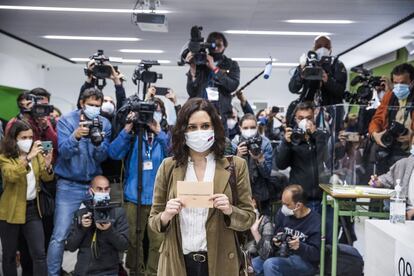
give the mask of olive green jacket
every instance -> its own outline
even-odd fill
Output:
[[[224,215],[220,210],[212,208],[209,210],[206,226],[209,275],[239,275],[239,265],[235,239],[235,231],[243,231],[248,230],[255,220],[255,215],[252,203],[252,198],[247,165],[244,159],[233,157],[236,169],[236,179],[239,201],[237,206],[232,206],[232,214],[229,216]],[[186,166],[178,166],[172,158],[168,158],[163,161],[158,171],[155,183],[153,202],[149,219],[149,226],[158,233],[165,232],[165,238],[160,248],[160,257],[158,267],[158,276],[175,275],[186,276],[185,266],[181,243],[182,238],[180,228],[178,215],[173,218],[165,229],[161,225],[161,214],[165,209],[167,201],[176,197],[177,193],[177,181],[185,180]],[[216,160],[214,180],[214,194],[222,193],[226,195],[232,203],[232,195],[229,180],[230,174],[227,170],[229,163],[226,158]]]
[[[22,161],[17,158],[7,158],[2,154],[0,157],[0,165],[3,182],[3,192],[0,199],[0,220],[4,220],[12,224],[24,224],[26,219],[27,174],[31,171],[29,166],[24,166]],[[45,162],[43,157],[40,153],[32,161],[32,165],[36,180],[36,188],[37,194],[40,190],[40,180],[45,181],[49,181],[53,180],[54,175],[47,172]],[[41,216],[39,206],[38,206],[39,215]]]

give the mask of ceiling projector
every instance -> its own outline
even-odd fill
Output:
[[[139,26],[139,27],[142,31],[157,32],[168,32],[168,24],[166,16],[161,14],[151,13],[134,13],[133,16],[134,23]]]

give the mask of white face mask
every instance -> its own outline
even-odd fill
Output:
[[[19,140],[18,139],[17,144],[20,150],[26,153],[30,153],[29,152],[32,146],[33,142],[33,140],[31,139],[27,139],[23,140]]]
[[[318,59],[321,59],[321,57],[326,56],[330,56],[330,50],[324,47],[322,47],[320,48],[315,51],[317,54],[318,55]]]
[[[153,119],[159,123],[161,122],[162,118],[162,112],[156,111],[155,111],[153,115]]]
[[[232,129],[236,126],[237,122],[235,119],[227,119],[227,125],[228,129]]]
[[[304,131],[305,133],[307,130],[308,121],[307,119],[303,119],[298,123],[298,127]]]
[[[241,132],[242,136],[246,139],[252,138],[253,137],[257,135],[257,128],[255,129],[242,129]]]
[[[294,214],[294,210],[293,210],[289,208],[285,205],[282,205],[281,212],[286,216],[293,216]]]
[[[115,109],[114,105],[110,102],[104,102],[102,105],[101,110],[104,112],[112,115],[113,114]]]
[[[198,131],[194,131],[186,133],[185,132],[186,145],[189,147],[193,150],[200,153],[204,152],[211,148],[215,141],[214,130],[196,130]]]
[[[275,129],[281,127],[282,125],[281,121],[279,119],[273,118],[273,128]]]

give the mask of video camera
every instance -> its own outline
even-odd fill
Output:
[[[108,78],[110,77],[112,73],[112,67],[104,63],[108,62],[110,59],[104,55],[104,51],[102,50],[97,50],[97,53],[96,53],[91,56],[90,55],[90,60],[94,60],[95,62],[94,66],[92,70],[87,67],[84,68],[84,71],[85,75],[89,76],[93,75],[93,76],[98,79],[103,79]]]
[[[87,209],[92,215],[91,214],[91,219],[96,223],[100,223],[104,224],[108,223],[112,223],[116,220],[111,216],[111,211],[112,209],[117,207],[121,207],[121,204],[118,202],[112,202],[107,198],[101,201],[95,202],[92,199],[90,204],[85,204]],[[77,217],[77,221],[78,225],[82,225],[82,217],[81,215]]]
[[[288,242],[292,240],[293,238],[294,237],[290,234],[284,233],[280,233],[276,235],[275,234],[274,238],[276,241],[281,243],[279,247],[279,253],[280,257],[287,257],[290,255],[290,251]]]
[[[256,156],[260,154],[261,152],[262,139],[260,135],[254,137],[246,139],[242,136],[241,135],[240,142],[240,143],[245,142],[246,145],[248,149],[252,154]]]
[[[397,138],[408,134],[408,130],[405,126],[400,123],[393,121],[385,133],[383,134],[381,138],[381,142],[388,148],[392,146]]]
[[[216,47],[215,43],[204,42],[204,38],[202,37],[201,32],[204,28],[201,26],[193,26],[191,29],[191,38],[187,48],[183,52],[181,56],[181,60],[177,64],[180,66],[184,66],[186,57],[189,52],[193,53],[193,60],[192,62],[196,65],[206,65],[207,61],[207,49],[213,49]]]
[[[149,71],[149,68],[153,66],[154,65],[159,65],[161,64],[157,61],[151,60],[142,60],[135,69],[132,79],[133,82],[136,86],[138,83],[138,81],[142,81],[144,83],[155,83],[158,79],[162,79],[163,78],[162,74],[156,73],[158,72]]]
[[[147,125],[149,123],[153,120],[153,115],[156,109],[156,107],[155,103],[151,102],[146,102],[142,101],[137,97],[133,96],[133,97],[128,98],[125,107],[127,111],[128,109],[127,113],[132,112],[136,113],[135,114],[134,118],[131,120],[126,119],[126,123],[130,123],[132,122],[135,124],[143,125]]]
[[[51,112],[52,113],[54,109],[53,105],[45,104],[41,104],[38,102],[44,98],[40,96],[36,96],[32,94],[29,94],[26,96],[26,100],[34,102],[30,110],[30,115],[34,118],[38,118],[40,117],[49,116]]]
[[[332,63],[332,57],[330,56],[325,56],[318,58],[318,57],[317,53],[313,51],[309,51],[307,54],[306,62],[304,67],[302,71],[302,75],[305,80],[315,80],[319,81],[322,80],[323,72],[323,71],[328,72],[330,71],[330,67]]]
[[[82,121],[81,123],[84,127],[88,127],[89,129],[89,134],[85,137],[90,139],[92,144],[97,147],[100,146],[104,139],[103,125],[99,118],[95,118],[92,120]]]
[[[361,67],[354,67],[350,70],[358,75],[353,78],[350,83],[351,86],[356,86],[357,84],[361,84],[357,89],[356,93],[351,93],[347,90],[344,94],[344,99],[351,104],[359,104],[364,105],[368,104],[371,100],[373,96],[373,91],[375,87],[382,86],[386,87],[380,76],[373,76],[372,71],[365,69]]]

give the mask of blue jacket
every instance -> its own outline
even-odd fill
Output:
[[[102,174],[101,163],[107,159],[107,152],[109,145],[111,134],[111,123],[105,118],[99,115],[99,119],[103,124],[103,131],[105,134],[104,140],[99,147],[95,147],[91,142],[89,138],[82,138],[78,141],[75,137],[74,132],[78,128],[80,119],[80,110],[75,110],[61,117],[57,124],[58,144],[58,156],[55,168],[54,170],[56,175],[74,181],[85,182],[89,182],[96,176]]]
[[[115,160],[121,160],[127,156],[126,166],[125,170],[126,172],[124,186],[124,197],[126,200],[137,204],[138,200],[137,194],[138,176],[138,137],[134,137],[123,129],[110,145],[108,153],[111,158]],[[154,137],[151,150],[149,150],[148,143],[145,137],[143,138],[142,153],[143,161],[151,159],[152,163],[152,170],[143,170],[143,184],[141,198],[141,205],[152,205],[153,191],[156,175],[159,167],[166,156],[167,158],[167,150],[169,146],[169,136],[164,132],[162,131]],[[148,158],[147,152],[150,152],[150,157]]]

